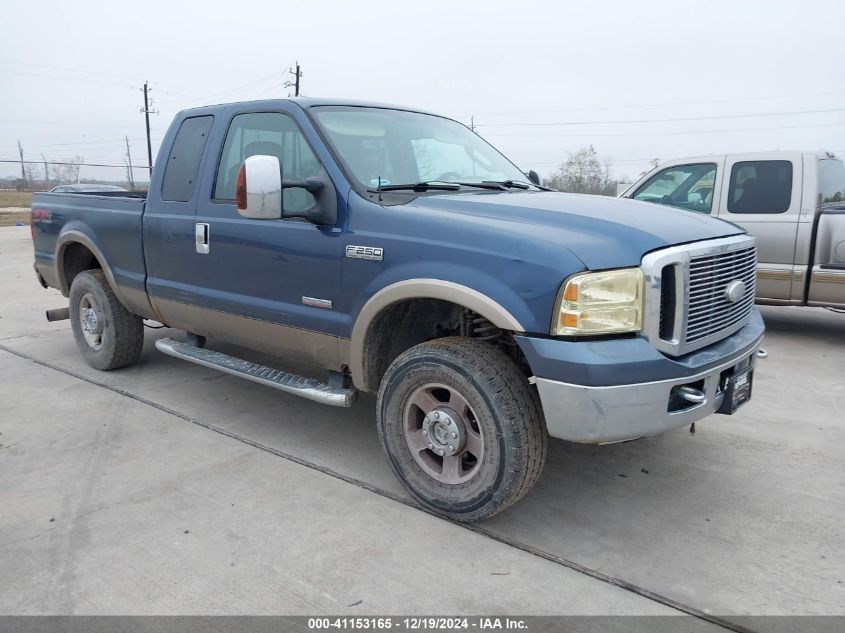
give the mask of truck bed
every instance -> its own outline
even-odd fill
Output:
[[[66,271],[73,269],[103,268],[123,303],[138,314],[150,314],[151,310],[145,289],[146,271],[144,256],[142,226],[145,198],[135,193],[128,195],[44,192],[34,194],[31,211],[36,270],[45,285],[59,289],[67,296]],[[65,242],[80,242],[64,247]]]

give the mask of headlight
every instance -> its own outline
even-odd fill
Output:
[[[576,274],[568,279],[559,298],[552,326],[551,335],[586,335],[634,332],[641,329],[642,321],[643,274],[640,268],[630,268],[600,272],[591,272]]]

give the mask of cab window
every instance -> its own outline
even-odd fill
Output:
[[[298,127],[291,117],[277,112],[243,113],[234,117],[227,134],[218,168],[213,199],[224,201],[235,200],[235,182],[239,167],[247,157],[257,155],[277,156],[281,164],[285,180],[302,180],[319,175],[322,167]],[[303,211],[314,204],[314,197],[303,188],[283,189],[283,206],[286,211]]]
[[[191,200],[195,189],[200,162],[213,121],[213,116],[187,117],[180,126],[168,156],[164,174],[161,192],[163,201],[187,202]]]
[[[728,193],[728,212],[740,214],[777,214],[786,212],[790,208],[792,193],[793,167],[791,161],[777,160],[745,161],[735,163],[732,168]]]
[[[713,163],[703,163],[669,167],[657,173],[639,188],[633,196],[634,199],[666,205],[700,213],[710,213],[712,207],[714,187],[717,165]]]
[[[840,205],[845,202],[845,166],[842,161],[834,159],[821,159],[819,163],[819,205],[823,207],[828,206]]]

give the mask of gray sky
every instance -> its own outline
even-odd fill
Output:
[[[695,1],[516,2],[373,2],[205,1],[201,3],[38,0],[5,5],[0,30],[0,158],[17,158],[16,141],[21,139],[27,158],[61,160],[79,154],[88,162],[124,163],[123,137],[129,135],[134,163],[146,163],[141,87],[148,78],[159,115],[152,117],[153,153],[176,111],[193,105],[286,96],[287,69],[298,59],[303,69],[302,91],[306,95],[358,98],[410,105],[449,115],[468,123],[472,115],[479,132],[524,168],[548,174],[573,151],[592,143],[617,176],[637,176],[652,158],[773,149],[829,149],[845,155],[845,68],[842,45],[845,5],[842,0]],[[122,178],[123,170],[83,168],[82,176]],[[21,172],[18,166],[0,164],[0,176]]]

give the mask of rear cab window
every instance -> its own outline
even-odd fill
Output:
[[[739,214],[781,214],[789,210],[792,198],[793,172],[793,163],[787,160],[739,161],[732,166],[728,191],[727,208],[730,213]]]
[[[820,159],[818,167],[818,203],[820,207],[833,206],[839,206],[845,204],[845,165],[841,160],[830,158],[828,159]]]
[[[199,165],[213,121],[213,116],[203,116],[186,118],[181,124],[169,153],[162,184],[161,195],[163,201],[182,202],[187,202],[191,200],[196,187]]]
[[[661,204],[695,212],[707,214],[711,212],[713,200],[717,167],[716,163],[696,163],[669,167],[662,170],[653,176],[640,187],[633,195],[633,199]]]

